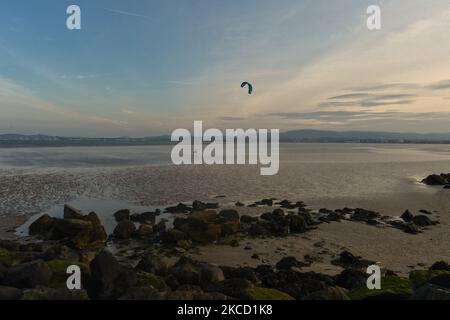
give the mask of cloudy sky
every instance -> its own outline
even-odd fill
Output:
[[[211,0],[44,0],[38,1],[2,0],[0,6],[0,133],[37,133],[73,136],[143,136],[167,133],[176,128],[191,128],[194,120],[203,120],[207,127],[351,130],[376,130],[406,132],[450,132],[450,4],[448,0],[245,0],[233,1]],[[82,30],[69,32],[66,27],[66,8],[71,4],[78,4],[82,11]],[[366,8],[376,3],[382,7],[382,30],[370,32],[366,26]],[[249,95],[240,86],[242,80],[254,84],[254,95]]]

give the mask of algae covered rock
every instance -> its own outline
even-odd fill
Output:
[[[361,286],[349,292],[349,297],[353,300],[360,300],[371,299],[382,296],[394,298],[402,298],[406,299],[411,296],[413,291],[413,287],[411,281],[408,279],[396,276],[386,276],[381,279],[381,290],[372,290],[368,289],[366,285]]]
[[[288,294],[278,290],[274,289],[256,287],[254,288],[250,288],[245,291],[246,296],[250,300],[294,300],[294,298],[289,295]]]

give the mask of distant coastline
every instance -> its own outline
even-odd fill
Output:
[[[450,144],[450,133],[429,133],[425,134],[415,133],[380,132],[370,131],[333,131],[311,130],[294,130],[280,133],[280,142],[287,143],[375,143],[398,144]],[[134,146],[157,145],[167,145],[174,144],[170,139],[170,135],[164,135],[138,138],[128,137],[100,138],[74,137],[69,137],[42,135],[4,134],[0,134],[0,148],[39,147],[72,147],[82,146],[86,147],[91,146]]]

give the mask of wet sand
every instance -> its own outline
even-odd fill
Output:
[[[303,201],[312,209],[329,208],[358,207],[379,212],[383,215],[400,216],[407,208],[416,214],[420,209],[438,212],[429,217],[441,223],[420,234],[412,235],[390,228],[382,228],[349,221],[320,225],[318,229],[299,236],[275,239],[243,240],[239,247],[213,245],[201,247],[197,259],[221,265],[256,265],[262,262],[275,263],[282,257],[293,255],[300,259],[307,255],[313,256],[316,261],[312,266],[313,270],[331,273],[337,272],[336,267],[330,264],[331,259],[344,249],[368,259],[381,262],[383,266],[404,273],[419,264],[429,265],[439,260],[450,260],[450,191],[422,185],[417,181],[431,173],[450,172],[450,161],[447,153],[443,153],[440,146],[422,146],[416,150],[414,146],[400,146],[407,151],[392,145],[368,154],[366,145],[332,147],[343,151],[326,153],[324,146],[311,146],[314,152],[294,154],[282,160],[279,175],[270,178],[259,176],[259,167],[249,166],[142,166],[121,168],[0,168],[0,239],[15,239],[14,230],[34,215],[47,212],[57,205],[61,206],[81,198],[112,199],[131,205],[146,206],[167,206],[180,202],[190,202],[197,200],[220,203],[223,208],[237,201],[248,203],[265,198],[287,199],[293,201]],[[238,208],[241,214],[259,214],[271,210],[264,208]],[[251,258],[256,253],[260,259]]]

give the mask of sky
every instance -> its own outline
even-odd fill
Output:
[[[68,136],[105,137],[128,136],[137,137],[166,134],[177,128],[192,129],[194,120],[203,120],[204,127],[231,128],[304,129],[391,131],[400,132],[450,132],[450,3],[446,0],[245,0],[233,1],[211,0],[39,0],[1,0],[0,8],[0,133],[46,134]],[[375,4],[381,6],[382,30],[368,30],[366,8]],[[81,30],[66,29],[67,7],[73,3],[81,8]],[[239,86],[244,80],[253,84],[255,92],[251,95]]]

